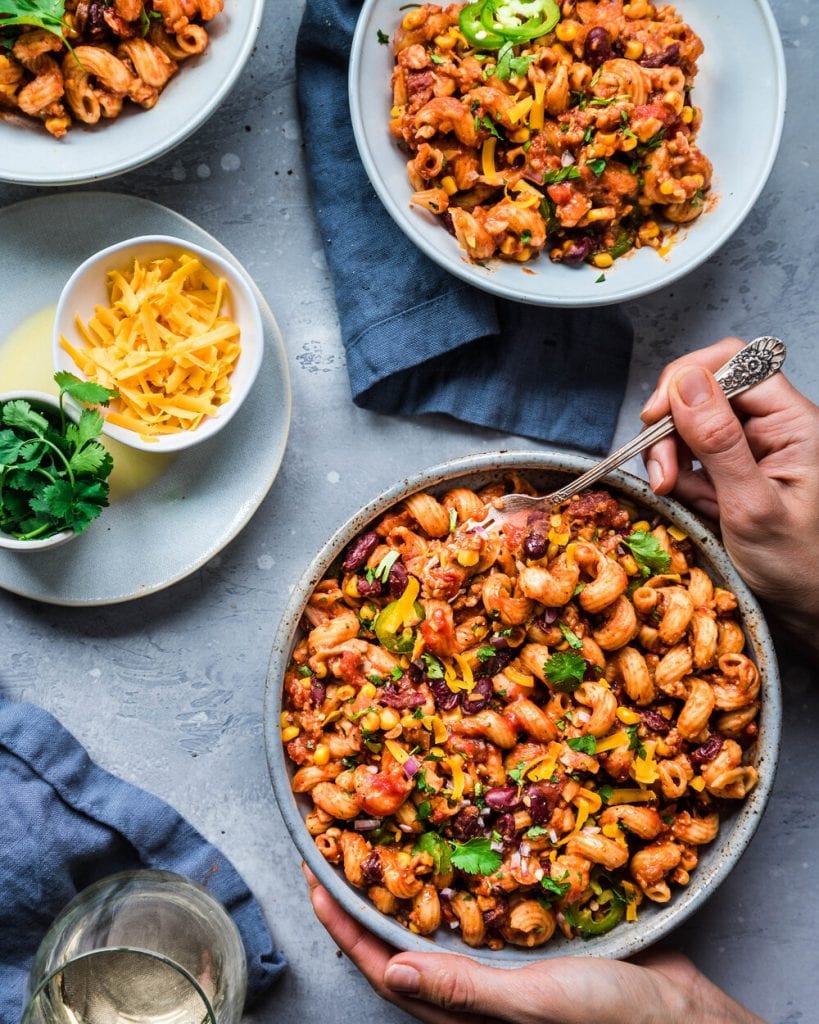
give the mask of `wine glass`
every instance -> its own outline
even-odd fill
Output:
[[[226,910],[202,887],[171,871],[139,870],[119,873],[97,882],[77,895],[51,926],[35,957],[29,980],[30,997],[21,1024],[239,1024],[246,992],[246,957],[238,931]]]

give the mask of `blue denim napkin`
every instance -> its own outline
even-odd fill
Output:
[[[256,900],[229,861],[163,801],[111,775],[92,762],[83,747],[53,716],[33,705],[13,703],[0,697],[0,1024],[18,1024],[23,1010],[29,969],[38,946],[56,916],[79,891],[95,881],[118,871],[143,867],[171,870],[203,885],[228,909],[240,932],[248,957],[248,1002],[266,991],[286,965],[282,954],[272,949],[272,940]]]
[[[315,208],[334,285],[353,398],[357,405],[376,412],[398,414],[446,413],[467,422],[603,454],[608,451],[627,380],[633,334],[628,318],[617,306],[584,311],[544,309],[497,299],[460,281],[424,256],[398,229],[375,196],[357,154],[349,115],[346,74],[353,32],[361,0],[307,0],[297,44],[298,94]],[[373,83],[373,88],[388,89],[388,83]]]

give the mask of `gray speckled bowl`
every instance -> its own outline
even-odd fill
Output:
[[[536,484],[552,490],[591,467],[589,459],[555,453],[507,452],[472,455],[434,467],[402,481],[367,504],[332,536],[311,563],[289,601],[275,640],[266,683],[265,732],[270,775],[284,820],[302,856],[319,880],[354,918],[396,948],[406,950],[459,952],[496,965],[517,966],[538,959],[571,953],[624,958],[661,939],[694,912],[729,874],[749,843],[761,819],[773,784],[781,732],[781,702],[778,669],[770,635],[757,603],[714,536],[695,517],[676,502],[655,496],[644,481],[623,471],[612,474],[605,484],[661,515],[687,532],[698,550],[700,566],[736,594],[748,643],[762,676],[762,705],[756,764],[761,776],[757,787],[723,823],[717,841],[702,848],[700,861],[687,888],[676,888],[669,904],[642,904],[637,924],[622,924],[607,935],[584,942],[555,938],[544,947],[529,950],[508,946],[499,952],[469,949],[455,934],[440,928],[434,940],[416,935],[379,911],[318,853],[302,819],[310,809],[309,800],[290,791],[292,767],[284,752],[280,737],[282,681],[298,632],[303,609],[310,594],[338,553],[376,516],[415,491],[447,489],[453,486],[480,486],[512,469],[524,471]]]

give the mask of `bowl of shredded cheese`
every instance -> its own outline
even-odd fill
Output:
[[[118,395],[104,411],[104,433],[129,446],[148,452],[173,453],[204,441],[222,429],[238,411],[258,375],[263,353],[263,327],[253,284],[242,270],[214,253],[172,236],[143,236],[127,240],[96,253],[79,266],[64,287],[58,303],[53,336],[54,365],[117,391]]]

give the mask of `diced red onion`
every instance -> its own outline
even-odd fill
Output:
[[[551,829],[549,833],[549,838],[553,845],[556,845],[558,842],[558,836],[555,830]]]
[[[588,712],[584,711],[577,712],[575,716],[578,722],[584,723],[588,722],[591,716]]]
[[[520,852],[516,851],[512,853],[511,860],[511,866],[514,870],[520,868],[521,862]]]
[[[533,873],[535,878],[538,882],[544,877],[545,873],[544,869],[542,867],[538,867]]]
[[[401,831],[406,833],[410,833],[414,831],[412,826],[408,824],[401,823],[398,827]]]
[[[558,617],[559,609],[555,608],[545,607],[541,617],[548,625],[554,623]]]
[[[359,819],[354,822],[354,830],[360,832],[373,830],[379,827],[380,821],[376,819]]]
[[[569,166],[575,163],[575,159],[573,155],[567,150],[561,155],[561,165],[564,167]]]
[[[419,770],[421,766],[419,762],[414,757],[410,756],[404,764],[403,767],[408,778],[413,778]]]
[[[450,887],[444,887],[439,892],[439,896],[446,899],[450,899],[457,893],[454,889]]]
[[[529,856],[531,852],[531,848],[530,844],[526,842],[522,842],[519,849],[520,855],[525,858]]]
[[[456,920],[450,921],[449,924],[450,929],[453,930],[457,929],[459,923],[457,919]]]
[[[494,852],[499,853],[503,853],[503,843],[498,841],[492,841],[490,844],[490,849]]]

